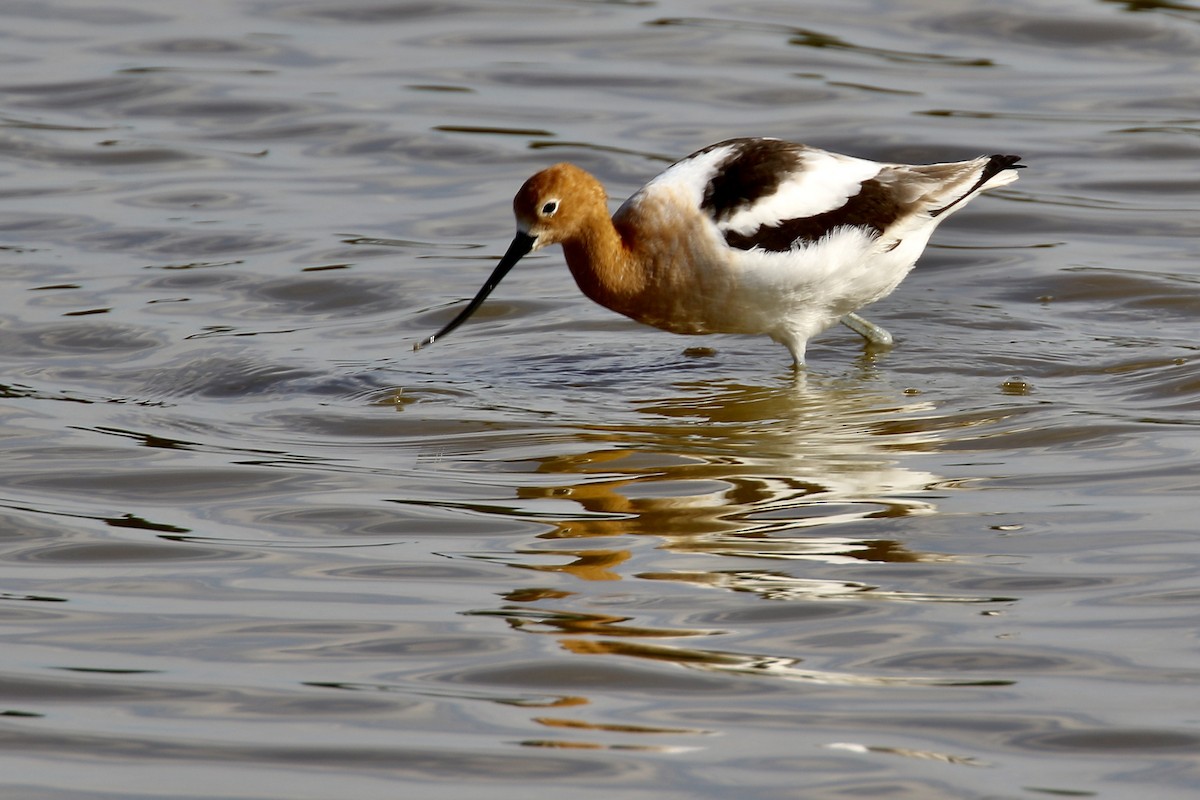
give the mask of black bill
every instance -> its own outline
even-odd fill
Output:
[[[484,284],[475,296],[459,314],[436,333],[414,344],[413,351],[418,350],[447,335],[463,323],[477,310],[505,276],[520,259],[531,251],[536,241],[535,237],[522,232],[518,232],[504,255]]]

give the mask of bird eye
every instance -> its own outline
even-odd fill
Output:
[[[558,208],[558,201],[552,200],[544,204],[541,209],[541,214],[544,216],[551,216],[555,214]]]

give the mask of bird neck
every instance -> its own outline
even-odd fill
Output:
[[[562,244],[567,263],[578,285],[585,295],[604,306],[619,311],[623,300],[627,300],[637,294],[644,286],[645,277],[639,269],[628,242],[605,212],[588,217],[578,234]]]

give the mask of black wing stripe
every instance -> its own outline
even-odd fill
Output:
[[[786,180],[792,179],[801,166],[801,147],[789,142],[765,139],[733,139],[712,146],[703,152],[731,145],[734,150],[717,167],[714,175],[705,188],[701,203],[702,210],[718,223],[729,219],[741,210],[752,206],[760,200],[773,195]]]
[[[769,226],[762,226],[750,234],[743,234],[732,231],[725,232],[725,240],[732,247],[744,250],[757,248],[773,252],[785,252],[799,246],[815,243],[839,228],[857,227],[877,236],[903,214],[904,209],[894,191],[875,178],[864,181],[860,191],[839,208],[809,217],[783,221]]]

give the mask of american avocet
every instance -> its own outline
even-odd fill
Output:
[[[789,348],[797,366],[803,366],[807,340],[840,321],[875,345],[891,345],[892,335],[853,312],[890,294],[913,267],[937,224],[980,192],[1008,184],[1017,179],[1018,155],[993,155],[962,162],[916,165],[876,163],[773,138],[738,138],[714,144],[674,164],[631,196],[609,219],[605,189],[593,175],[569,163],[556,164],[530,177],[513,199],[518,232],[496,268],[469,304],[438,332],[414,345],[414,351],[448,334],[472,315],[509,271],[528,252],[561,243],[569,269],[583,293],[601,305],[643,323],[680,334],[765,334]]]

